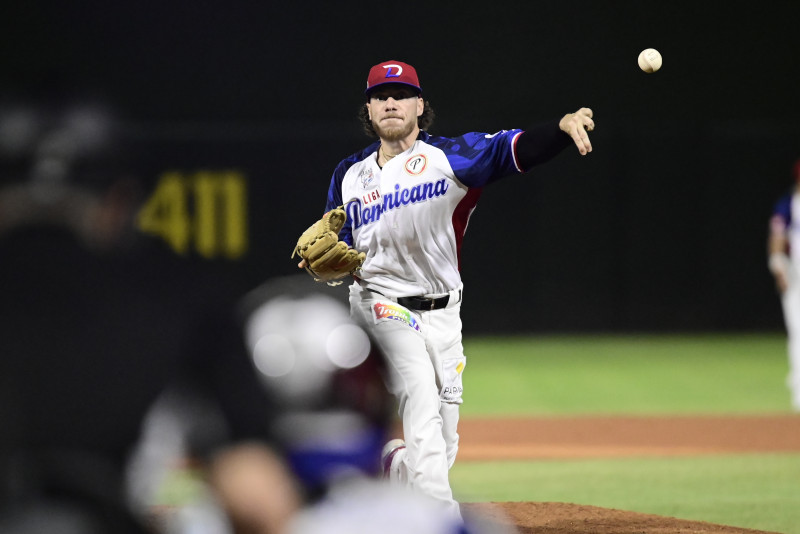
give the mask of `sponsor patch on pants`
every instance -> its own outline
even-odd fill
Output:
[[[381,320],[392,320],[401,322],[411,327],[417,331],[421,331],[419,324],[415,317],[406,309],[398,305],[389,304],[378,302],[373,305],[373,311],[374,319],[376,324]]]
[[[462,373],[466,364],[465,358],[462,357],[443,360],[442,364],[443,368],[443,382],[441,394],[442,400],[449,402],[455,402],[460,403],[463,391],[462,378]]]

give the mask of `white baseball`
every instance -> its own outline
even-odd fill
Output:
[[[662,56],[656,49],[648,48],[641,52],[638,57],[638,64],[642,71],[649,74],[658,71],[662,65]]]

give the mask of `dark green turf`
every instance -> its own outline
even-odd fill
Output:
[[[616,414],[699,413],[772,413],[789,411],[789,396],[784,381],[788,370],[784,336],[777,334],[748,335],[668,336],[561,336],[498,338],[465,338],[464,345],[468,363],[465,371],[463,416],[506,415]]]

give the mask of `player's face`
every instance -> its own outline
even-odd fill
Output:
[[[380,138],[389,141],[396,141],[404,139],[413,133],[417,126],[417,117],[422,114],[424,107],[424,101],[413,89],[403,86],[390,86],[375,89],[370,95],[370,99],[367,105],[373,127]]]

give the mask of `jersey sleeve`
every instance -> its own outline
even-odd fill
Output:
[[[482,187],[508,175],[523,172],[517,161],[515,151],[515,144],[522,131],[521,129],[505,130],[492,134],[472,132],[450,140],[445,150],[449,161],[457,178],[464,184],[470,187]]]
[[[325,209],[325,213],[331,210],[343,205],[342,194],[342,184],[345,173],[350,166],[345,161],[338,165],[333,174],[329,188]],[[352,234],[352,224],[348,218],[339,234],[340,239],[352,247],[353,243]]]
[[[770,229],[772,233],[782,233],[788,228],[791,222],[791,195],[785,195],[778,200],[774,206],[772,216],[770,220]]]

